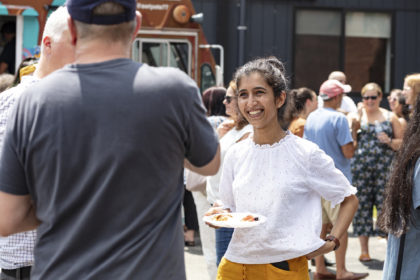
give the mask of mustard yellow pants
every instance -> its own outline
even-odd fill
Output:
[[[222,259],[218,269],[217,280],[309,280],[308,263],[307,259],[304,256],[293,259],[287,261],[289,267],[289,271],[278,268],[271,264],[243,264],[231,262],[225,258]]]

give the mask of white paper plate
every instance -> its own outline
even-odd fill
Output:
[[[206,222],[217,227],[236,228],[244,228],[257,226],[265,222],[266,222],[266,217],[262,215],[258,214],[250,213],[224,213],[220,214],[216,214],[209,216],[204,216],[203,219]],[[248,221],[244,221],[243,218],[247,216],[251,215],[255,218],[257,218],[257,220]],[[215,219],[222,214],[222,216],[227,219],[224,221],[219,221]]]

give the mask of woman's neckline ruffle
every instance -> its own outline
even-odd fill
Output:
[[[288,129],[286,132],[286,135],[277,142],[276,142],[272,144],[258,144],[254,142],[253,137],[253,133],[249,138],[249,139],[251,143],[252,147],[259,149],[270,149],[275,148],[281,145],[286,139],[290,137],[291,133]]]

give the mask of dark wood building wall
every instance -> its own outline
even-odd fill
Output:
[[[392,53],[391,68],[391,87],[401,87],[404,76],[409,73],[420,72],[420,0],[353,0],[349,1],[337,0],[246,0],[246,13],[245,24],[248,28],[245,32],[245,61],[258,57],[270,55],[275,55],[285,62],[289,75],[293,76],[294,36],[294,11],[299,8],[322,9],[331,9],[349,11],[368,11],[387,12],[393,15]],[[225,82],[228,82],[238,65],[238,32],[240,4],[240,0],[192,0],[196,11],[204,13],[203,27],[209,43],[220,44],[225,47]]]

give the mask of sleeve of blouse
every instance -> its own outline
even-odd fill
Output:
[[[341,171],[335,167],[333,159],[322,150],[315,146],[310,156],[308,171],[308,177],[309,185],[326,200],[331,201],[331,207],[335,207],[336,205],[341,203],[344,199],[346,197],[356,193],[357,191],[355,187],[353,187]]]
[[[222,171],[221,178],[219,186],[219,194],[224,208],[229,208],[233,212],[235,212],[236,208],[234,200],[233,191],[234,171],[234,162],[233,158],[234,158],[233,150],[231,148],[227,153],[224,159],[224,162],[222,167]]]

